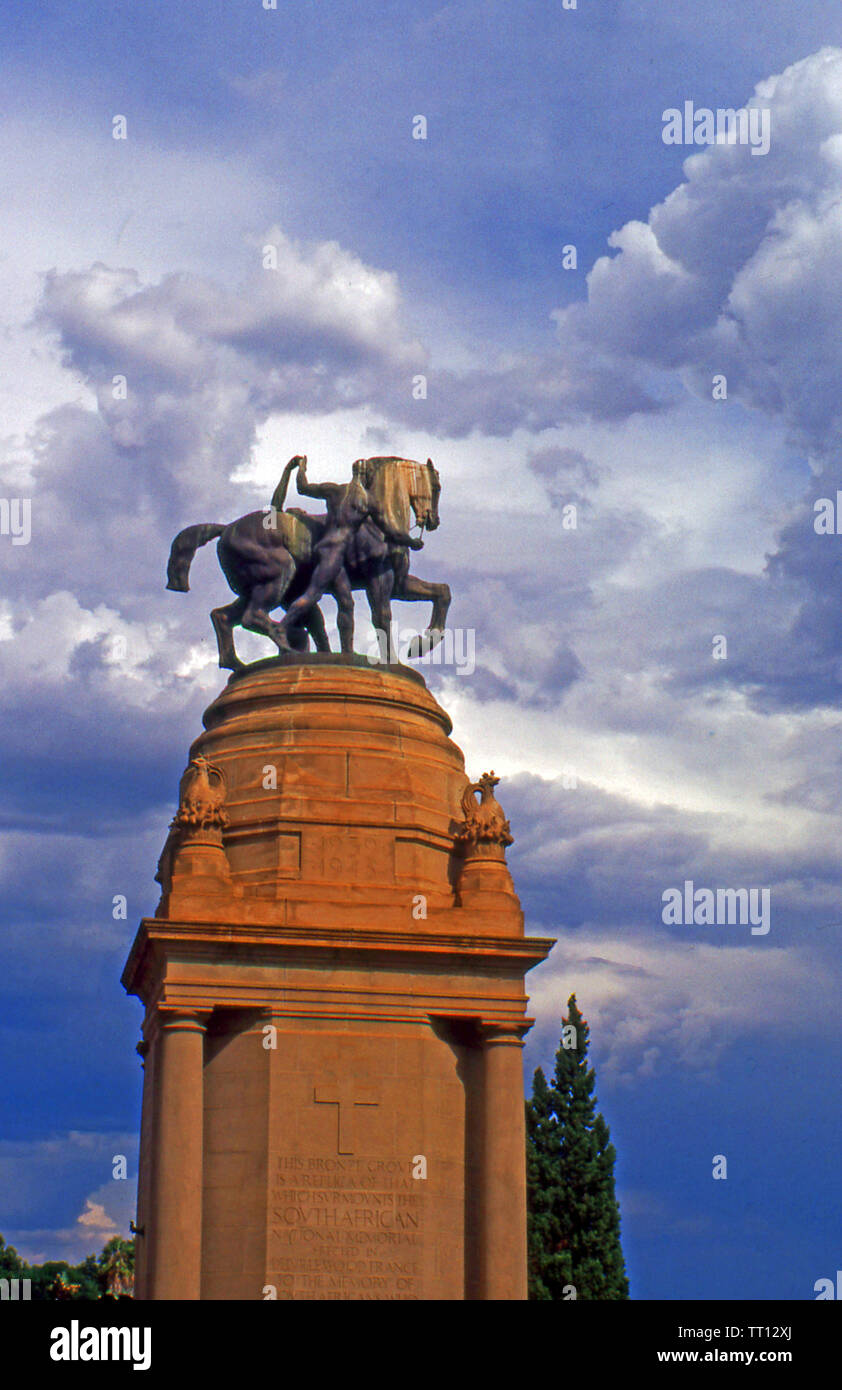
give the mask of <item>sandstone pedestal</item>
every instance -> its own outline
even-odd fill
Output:
[[[447,717],[414,670],[372,667],[361,658],[313,657],[262,662],[235,676],[207,712],[181,787],[181,802],[159,869],[163,895],[155,917],[142,921],[122,981],[146,1006],[142,1052],[145,1068],[139,1187],[136,1296],[147,1299],[523,1299],[526,1295],[522,1037],[529,1028],[523,975],[546,956],[553,942],[524,937],[522,913],[504,860],[508,831],[488,777],[471,787]]]

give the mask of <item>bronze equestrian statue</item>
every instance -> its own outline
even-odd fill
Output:
[[[326,592],[335,598],[338,608],[337,622],[342,653],[353,652],[354,615],[352,590],[366,589],[374,626],[386,646],[385,659],[392,661],[391,600],[432,600],[430,626],[409,645],[411,659],[431,650],[442,639],[451,596],[447,584],[427,582],[409,573],[409,550],[421,549],[424,541],[409,534],[412,517],[422,532],[438,528],[439,476],[430,459],[425,465],[390,456],[356,461],[350,483],[313,485],[307,480],[305,456],[297,456],[288,462],[269,508],[247,514],[228,524],[203,523],[181,530],[172,543],[167,572],[167,588],[187,592],[190,564],[197,548],[216,538],[219,563],[237,600],[210,614],[218,640],[220,668],[235,670],[244,666],[234,649],[233,628],[238,625],[271,638],[280,651],[307,650],[309,633],[318,651],[331,650],[318,602]],[[294,470],[299,494],[325,500],[328,512],[317,516],[285,505],[287,486]],[[285,618],[276,622],[270,615],[277,607],[285,608]]]

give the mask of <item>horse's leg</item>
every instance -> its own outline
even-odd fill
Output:
[[[289,577],[285,575],[267,582],[255,585],[250,592],[247,604],[241,620],[241,625],[248,630],[267,636],[274,642],[280,651],[292,650],[287,638],[284,624],[276,622],[270,617],[270,611],[280,605],[289,582]]]
[[[238,670],[245,665],[237,655],[233,639],[233,627],[241,621],[246,605],[244,598],[239,598],[228,606],[214,609],[210,615],[217,638],[219,655],[219,666],[223,669]]]
[[[293,627],[307,623],[312,610],[316,607],[328,589],[332,590],[340,572],[344,575],[341,549],[335,547],[329,553],[321,555],[317,560],[306,587],[290,605],[281,623],[277,625],[280,638],[287,644],[286,633]]]
[[[305,620],[305,625],[315,645],[317,651],[324,652],[331,652],[330,644],[325,627],[324,618],[320,608],[316,605],[310,612]]]
[[[416,659],[435,648],[442,641],[451,599],[451,590],[447,584],[428,581],[407,573],[396,597],[410,601],[431,600],[433,605],[429,626],[422,635],[413,639],[409,646],[407,655],[411,659]]]
[[[385,651],[386,662],[392,663],[399,659],[399,655],[394,649],[392,622],[391,600],[394,581],[394,577],[391,567],[387,567],[370,579],[365,587],[371,610],[372,621],[378,636],[378,642],[382,656]]]
[[[331,589],[337,603],[337,624],[340,640],[340,649],[343,654],[352,654],[354,637],[354,607],[353,596],[348,578],[344,569],[340,569],[333,581]]]

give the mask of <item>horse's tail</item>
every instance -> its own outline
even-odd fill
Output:
[[[184,592],[189,591],[189,571],[192,560],[197,549],[222,534],[225,529],[225,524],[201,523],[186,528],[177,535],[172,543],[167,569],[167,589]]]

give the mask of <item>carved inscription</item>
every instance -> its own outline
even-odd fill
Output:
[[[391,857],[388,843],[378,836],[357,834],[345,831],[340,834],[325,834],[322,841],[322,871],[324,876],[333,880],[352,883],[363,882],[388,882],[392,872]]]
[[[279,1300],[416,1300],[421,1298],[421,1274],[423,1195],[412,1178],[412,1161],[361,1157],[313,1158],[282,1154],[276,1158],[271,1190],[270,1219],[271,1236],[269,1282],[277,1287]]]

